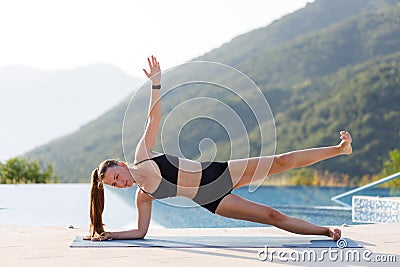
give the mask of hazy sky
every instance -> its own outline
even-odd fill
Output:
[[[199,1],[167,0],[142,1],[130,0],[24,0],[0,0],[0,65],[21,64],[47,70],[51,69],[68,68],[102,62],[113,64],[132,75],[142,77],[141,69],[146,56],[153,54],[157,55],[164,69],[183,63],[229,41],[235,36],[266,25],[288,13],[293,12],[313,0],[203,0]]]
[[[199,1],[167,0],[139,1],[131,0],[0,0],[0,66],[24,65],[45,70],[72,69],[77,67],[101,63],[111,64],[121,69],[129,75],[143,79],[142,68],[146,66],[146,57],[152,54],[157,55],[163,70],[186,62],[226,43],[236,36],[267,25],[285,15],[301,8],[314,0],[203,0]],[[23,133],[24,129],[12,128],[16,121],[22,127],[36,119],[25,116],[20,118],[6,115],[15,112],[9,106],[21,107],[21,101],[9,103],[16,92],[7,91],[7,88],[0,88],[3,101],[7,101],[7,105],[0,106],[2,125],[8,125],[8,131],[2,131],[0,147],[0,160],[5,160],[10,157],[20,155],[61,135],[66,135],[77,129],[82,125],[71,127],[61,133],[50,132],[60,126],[48,124],[52,129],[44,129],[39,124],[38,129],[30,129],[42,138],[36,140],[32,134],[20,138],[16,133]],[[9,150],[5,149],[5,140],[13,140],[14,144],[9,142]],[[36,99],[27,99],[34,103]],[[123,94],[121,100],[127,95]]]

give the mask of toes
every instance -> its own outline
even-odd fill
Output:
[[[341,235],[341,230],[337,228],[331,228],[330,231],[330,236],[333,240],[337,241],[336,240],[340,239]]]
[[[333,238],[335,240],[336,240],[340,239],[341,235],[341,233],[340,229],[334,229]]]
[[[346,131],[341,131],[340,134],[341,135],[340,138],[342,140],[351,142],[352,140],[350,133]]]

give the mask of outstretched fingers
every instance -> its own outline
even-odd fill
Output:
[[[153,81],[159,82],[160,78],[160,71],[161,73],[160,65],[156,58],[152,54],[151,59],[149,56],[147,59],[149,67],[149,71],[148,71],[145,69],[143,69],[144,72],[147,77]]]
[[[159,72],[160,72],[160,65],[155,56],[152,56],[152,65],[151,70],[155,72],[152,74],[155,74]]]
[[[150,78],[150,74],[145,70],[147,69],[143,69],[144,73],[145,73],[146,77]]]
[[[144,72],[147,77],[150,78],[151,76],[152,64],[150,60],[150,58],[147,58],[148,63],[150,71],[150,73],[148,73],[146,69],[143,69]]]

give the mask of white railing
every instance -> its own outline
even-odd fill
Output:
[[[331,198],[331,200],[337,203],[347,207],[351,207],[352,206],[340,200],[341,199],[347,196],[352,195],[355,193],[366,189],[372,187],[386,182],[392,180],[399,178],[400,178],[400,172],[399,172],[389,176],[373,182],[363,186],[353,189],[341,194],[335,196]]]
[[[400,198],[394,197],[382,197],[360,196],[352,196],[352,222],[369,223],[400,223]]]

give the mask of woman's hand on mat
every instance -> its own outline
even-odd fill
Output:
[[[105,232],[101,235],[97,235],[93,237],[89,236],[87,236],[83,237],[83,240],[100,241],[108,240],[112,239],[111,234],[111,232]]]
[[[156,58],[157,57],[151,56],[151,58],[147,58],[150,70],[148,73],[146,69],[143,69],[144,72],[147,77],[151,80],[153,85],[160,85],[161,79],[161,72],[160,65]]]

